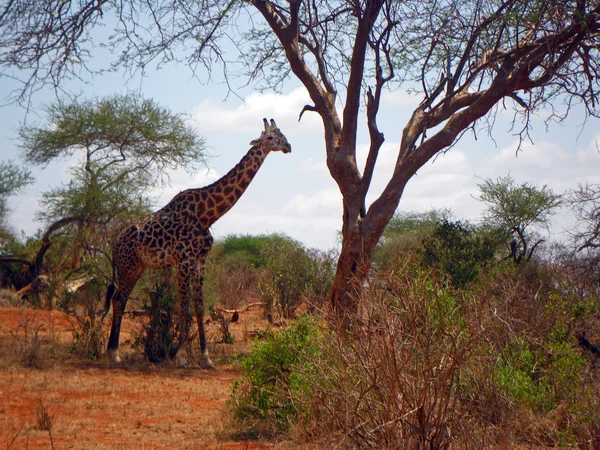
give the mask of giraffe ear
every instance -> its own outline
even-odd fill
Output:
[[[254,146],[259,144],[260,143],[259,139],[254,139],[256,140],[252,140],[249,145]]]
[[[269,129],[269,125],[267,119],[265,118],[263,118],[264,128],[265,126],[265,131]]]

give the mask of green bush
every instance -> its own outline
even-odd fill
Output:
[[[463,288],[476,279],[481,269],[493,260],[498,243],[491,232],[475,227],[468,223],[452,222],[445,219],[434,227],[430,236],[423,239],[419,250],[422,256],[422,266],[435,268],[446,274],[454,287]]]
[[[317,344],[321,335],[315,321],[308,316],[302,316],[288,329],[266,334],[262,340],[257,340],[253,346],[252,352],[244,359],[242,366],[242,380],[234,383],[232,397],[229,403],[230,411],[241,432],[256,435],[271,435],[287,432],[299,420],[305,420],[311,396],[312,381],[309,376],[309,366],[316,363],[319,353]]]
[[[544,349],[533,349],[523,343],[519,344],[515,343],[511,348],[507,348],[497,363],[496,374],[496,380],[500,389],[514,402],[531,410],[535,413],[548,413],[558,407],[562,403],[569,409],[575,406],[580,395],[584,394],[583,390],[582,379],[586,363],[581,357],[578,351],[566,342],[550,344]]]
[[[292,318],[298,306],[312,288],[313,276],[313,267],[312,262],[304,247],[298,242],[286,236],[280,235],[273,235],[271,239],[262,246],[260,256],[266,268],[262,273],[259,286],[262,296],[269,309],[277,308],[285,318]]]

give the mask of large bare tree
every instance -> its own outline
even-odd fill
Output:
[[[0,62],[5,74],[14,75],[13,68],[29,75],[14,99],[24,99],[42,83],[58,86],[65,77],[84,74],[93,47],[90,33],[93,26],[103,22],[116,27],[107,42],[115,51],[114,66],[134,71],[173,61],[188,64],[197,75],[210,77],[216,66],[223,70],[227,79],[241,73],[264,88],[277,89],[285,79],[294,75],[306,88],[313,103],[302,110],[319,114],[323,121],[327,165],[343,196],[342,247],[331,295],[332,308],[345,318],[355,310],[357,295],[369,271],[374,247],[397,207],[407,182],[428,160],[450,148],[466,131],[493,124],[493,115],[499,107],[512,107],[521,138],[528,134],[530,114],[541,108],[550,108],[556,118],[568,113],[573,103],[583,103],[588,115],[597,116],[600,13],[600,0],[297,0],[283,1],[159,0],[133,1],[82,0],[71,2],[56,0],[10,0],[0,13]],[[369,205],[366,200],[384,136],[376,121],[381,101],[389,89],[417,90],[422,99],[403,129],[393,173],[381,195]],[[356,152],[359,120],[365,120],[371,140],[365,166],[358,167]]]

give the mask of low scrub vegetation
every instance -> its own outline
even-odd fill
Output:
[[[493,230],[430,215],[422,218],[410,233],[390,233],[382,242],[376,258],[377,268],[360,300],[360,313],[347,330],[340,330],[318,315],[303,318],[287,329],[269,334],[257,342],[243,364],[243,378],[235,387],[229,409],[242,435],[293,435],[303,440],[334,441],[343,447],[400,449],[487,448],[523,446],[530,447],[560,446],[599,449],[600,374],[599,321],[600,294],[596,283],[564,263],[563,257],[532,258],[526,263],[507,258],[504,243]]]

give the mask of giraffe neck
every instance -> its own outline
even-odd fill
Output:
[[[215,222],[232,208],[245,191],[263,163],[268,153],[268,152],[255,146],[253,146],[234,168],[221,178],[210,185],[200,189],[202,196],[203,207],[197,209],[197,215],[205,230],[207,229]]]

